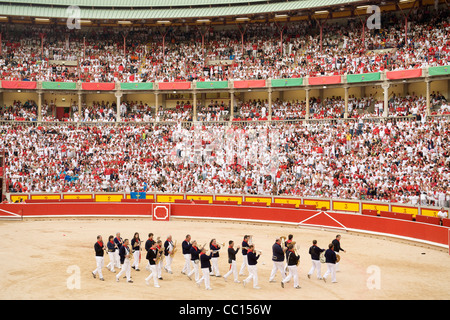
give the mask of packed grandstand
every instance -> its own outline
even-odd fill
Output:
[[[354,5],[351,15],[334,18],[332,13],[348,11],[336,3],[325,14],[292,10],[285,14],[303,18],[264,18],[262,22],[250,14],[247,22],[219,23],[204,22],[199,24],[168,20],[146,27],[144,21],[121,25],[94,23],[71,29],[53,17],[45,23],[22,23],[8,14],[8,4],[0,4],[6,19],[1,25],[1,56],[2,106],[0,116],[0,139],[6,154],[5,184],[7,193],[55,192],[149,192],[284,195],[386,201],[448,207],[450,202],[450,107],[449,103],[450,77],[447,68],[450,64],[450,22],[448,5],[444,2],[399,1],[392,10],[381,10],[382,28],[376,29],[364,28],[367,14],[355,15],[359,2]],[[372,88],[349,90],[348,83],[313,87],[306,80],[297,87],[272,92],[273,88],[265,85],[257,89],[230,90],[230,83],[250,80],[307,79],[318,77],[375,74],[402,70],[424,70],[418,78],[388,82],[386,78],[366,84]],[[79,83],[151,83],[156,86],[146,91],[123,93],[117,85],[105,92],[80,90]],[[190,89],[161,92],[156,83],[194,83],[219,81],[228,83],[221,90],[195,91]],[[46,92],[41,83],[77,83],[77,88],[59,92],[56,86]],[[36,82],[40,85],[31,89],[5,88],[4,83]],[[429,68],[445,68],[438,80],[430,79]],[[74,95],[70,102],[62,99],[63,95]],[[390,93],[385,82],[398,89]],[[431,81],[438,84],[435,90],[430,90]],[[285,5],[283,1],[273,1],[272,5]]]

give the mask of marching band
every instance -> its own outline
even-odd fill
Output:
[[[92,274],[94,279],[98,275],[100,280],[104,281],[102,270],[104,263],[104,252],[107,252],[110,260],[107,269],[115,274],[115,268],[121,269],[115,278],[117,282],[124,273],[128,283],[134,283],[131,279],[131,269],[139,271],[142,247],[138,232],[134,233],[131,242],[127,239],[123,240],[118,231],[115,237],[110,235],[105,246],[101,235],[97,235],[97,240],[94,244],[96,267]],[[218,243],[216,239],[211,239],[208,245],[199,246],[196,240],[192,240],[188,233],[182,243],[182,253],[185,262],[182,271],[191,281],[194,274],[195,283],[199,286],[203,281],[206,290],[211,290],[211,276],[220,277],[219,266],[220,251],[225,247],[225,243]],[[257,264],[262,252],[256,249],[251,235],[244,235],[241,245],[235,245],[233,240],[229,240],[227,250],[229,269],[223,277],[225,281],[232,275],[235,283],[241,283],[238,276],[244,276],[245,270],[249,274],[242,282],[245,288],[251,281],[254,289],[260,289],[259,285]],[[280,271],[282,289],[293,278],[293,287],[300,290],[298,269],[300,261],[299,247],[293,239],[293,235],[277,237],[272,247],[272,258],[273,266],[268,282],[275,282],[276,274]],[[151,273],[144,280],[148,284],[151,279],[155,288],[160,288],[158,280],[162,280],[162,268],[166,273],[173,274],[171,266],[177,249],[177,245],[170,234],[163,243],[158,236],[155,242],[153,233],[149,233],[144,247],[147,253],[145,258],[149,261],[145,269]],[[341,235],[337,235],[328,246],[328,250],[322,249],[317,245],[317,240],[313,240],[308,252],[311,257],[312,265],[307,274],[309,280],[314,273],[318,274],[317,279],[326,281],[327,277],[331,274],[332,283],[336,283],[336,277],[337,265],[340,260],[339,251],[346,252],[340,244]],[[238,273],[237,256],[240,249],[242,256],[242,264]],[[321,264],[326,264],[327,270],[322,277],[321,271]]]

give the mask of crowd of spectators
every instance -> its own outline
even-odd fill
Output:
[[[117,28],[83,27],[79,30],[69,30],[63,26],[20,25],[10,24],[2,26],[2,51],[0,57],[0,78],[6,80],[80,81],[89,82],[130,82],[171,81],[288,78],[323,75],[335,75],[418,68],[429,66],[448,65],[450,52],[449,41],[450,27],[448,6],[441,7],[436,11],[432,5],[412,9],[409,15],[408,33],[405,41],[404,17],[401,13],[382,13],[380,30],[366,28],[363,35],[359,18],[322,21],[322,42],[320,42],[320,24],[315,20],[291,23],[256,23],[224,28],[215,26],[203,31],[204,40],[202,44],[201,30],[195,27],[127,28]],[[283,45],[280,40],[280,31],[283,31]]]
[[[7,162],[5,174],[8,192],[130,192],[135,191],[154,192],[281,195],[311,197],[328,197],[385,201],[415,204],[429,204],[448,207],[450,198],[450,121],[446,118],[431,118],[419,121],[409,120],[377,122],[352,120],[336,123],[273,123],[251,122],[246,124],[186,125],[179,123],[161,125],[155,124],[122,124],[118,126],[106,124],[77,126],[48,123],[42,126],[18,124],[0,126],[0,140],[5,149]]]

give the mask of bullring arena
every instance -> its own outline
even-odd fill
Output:
[[[230,212],[242,210],[253,211],[255,207],[235,206],[219,206],[224,210],[215,209],[210,205],[181,204],[179,209],[172,208],[171,221],[155,221],[150,214],[146,217],[120,216],[90,217],[61,215],[54,217],[45,209],[55,204],[41,205],[42,217],[38,215],[21,220],[0,222],[0,230],[3,238],[1,267],[4,272],[1,282],[3,299],[113,299],[118,296],[131,296],[135,299],[147,299],[153,295],[159,299],[212,300],[337,299],[415,299],[446,299],[448,295],[447,283],[450,279],[447,271],[450,266],[450,260],[447,248],[428,241],[414,241],[406,237],[355,231],[336,223],[356,215],[347,213],[336,215],[322,213],[309,215],[310,219],[303,224],[270,222],[266,212],[278,209],[257,208],[251,218],[256,220],[238,219]],[[258,271],[260,290],[234,282],[231,276],[226,283],[223,278],[211,277],[211,291],[205,290],[204,286],[199,287],[180,272],[185,262],[180,251],[176,253],[172,265],[173,275],[162,271],[163,280],[159,280],[160,288],[155,288],[143,280],[150,274],[145,268],[147,261],[144,256],[140,263],[140,271],[131,270],[133,283],[127,283],[125,278],[116,283],[114,274],[103,267],[104,282],[92,278],[91,272],[96,268],[93,246],[99,233],[105,239],[119,231],[122,237],[131,239],[135,232],[139,232],[141,239],[146,240],[149,232],[163,239],[170,234],[179,245],[187,234],[191,234],[192,239],[204,244],[215,238],[221,243],[230,240],[240,243],[244,234],[253,235],[253,243],[262,253],[258,266]],[[280,273],[271,284],[268,279],[272,268],[272,246],[276,238],[292,234],[298,245],[301,259],[298,269],[301,289],[295,291],[291,281],[283,289],[280,285]],[[325,282],[312,276],[309,280],[306,275],[311,265],[308,249],[313,239],[317,240],[320,247],[325,248],[337,234],[342,234],[341,245],[347,252],[341,253],[340,270],[337,274],[337,283]],[[226,248],[220,251],[219,265],[221,276],[228,271]],[[293,212],[275,214],[282,219],[294,221],[289,216],[295,215],[301,219],[302,215],[295,208]],[[386,225],[394,218],[370,217],[364,218],[383,220]],[[421,235],[431,232],[424,223]],[[211,217],[201,217],[203,211],[211,213]],[[237,261],[240,268],[242,256],[238,253]],[[26,214],[28,204],[20,205]],[[322,275],[326,270],[326,265],[322,263]],[[420,222],[398,221],[406,224]],[[109,261],[105,255],[105,266]],[[239,276],[241,281],[247,276]],[[261,219],[255,219],[258,214]],[[395,228],[394,224],[388,228]]]
[[[450,221],[450,12],[447,0],[132,0],[0,0],[0,271],[0,299],[107,299],[220,300],[341,300],[448,299]],[[215,239],[222,245],[218,262],[221,276],[229,270],[227,248],[229,240],[240,246],[245,235],[251,235],[251,241],[262,253],[257,265],[260,289],[242,282],[254,266],[239,276],[240,283],[211,275],[211,291],[182,274],[184,263],[181,244],[187,234],[201,246]],[[140,271],[131,270],[132,284],[108,271],[109,255],[93,248],[99,234],[105,242],[119,231],[124,240],[138,232],[143,243],[151,232],[164,242],[170,234],[177,245],[170,274],[163,270],[159,286],[147,282],[145,251],[141,252]],[[306,277],[312,263],[308,250],[314,240],[325,250],[339,233],[342,237],[337,282]],[[292,234],[301,260],[297,268],[300,289],[292,281],[282,285],[280,272],[270,283],[274,241]],[[329,250],[321,274],[334,266],[334,250]],[[102,259],[94,255],[104,254],[103,282],[93,272]],[[244,256],[239,252],[236,258],[239,270]],[[278,253],[279,259],[291,257]]]

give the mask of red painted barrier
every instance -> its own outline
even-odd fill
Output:
[[[421,216],[416,216],[417,221],[413,221],[354,214],[316,211],[311,210],[271,207],[265,207],[251,206],[207,205],[183,204],[171,203],[171,216],[180,217],[229,219],[245,221],[250,220],[271,223],[287,223],[292,225],[317,226],[396,236],[412,239],[416,239],[425,242],[443,245],[448,245],[449,228],[435,224],[440,218]],[[147,202],[138,202],[132,203],[128,202],[106,203],[59,203],[13,204],[0,204],[2,212],[22,213],[24,217],[69,216],[152,216],[151,204]]]

